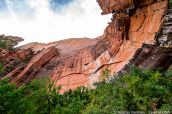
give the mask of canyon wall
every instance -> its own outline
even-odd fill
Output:
[[[23,83],[27,83],[33,79],[45,76],[50,76],[53,81],[55,86],[61,86],[61,93],[70,89],[74,89],[80,86],[84,86],[93,88],[93,83],[97,82],[101,80],[101,73],[107,68],[110,72],[111,76],[118,75],[128,72],[129,68],[132,66],[137,66],[144,69],[148,68],[151,69],[157,68],[161,66],[167,70],[171,63],[171,59],[168,59],[168,62],[164,62],[166,59],[171,57],[171,49],[164,46],[170,42],[169,38],[165,38],[169,41],[163,39],[164,35],[160,34],[162,30],[166,30],[168,34],[172,32],[171,28],[171,24],[168,25],[167,29],[163,29],[163,25],[167,20],[166,24],[167,23],[171,22],[171,16],[165,17],[165,15],[170,15],[168,8],[168,1],[166,0],[109,0],[97,0],[102,10],[102,14],[106,14],[113,13],[112,20],[106,28],[102,36],[98,37],[94,39],[85,38],[77,39],[71,39],[54,42],[46,44],[42,44],[36,43],[28,45],[23,46],[18,48],[20,50],[24,50],[31,49],[34,53],[33,57],[28,61],[27,65],[23,65],[22,68],[15,68],[5,77],[11,77],[11,81],[16,83],[19,85]],[[160,43],[162,45],[164,47],[160,47]]]

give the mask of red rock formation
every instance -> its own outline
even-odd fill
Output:
[[[33,51],[30,49],[21,50],[19,49],[11,50],[0,48],[0,62],[3,66],[5,70],[4,71],[1,75],[0,73],[0,78],[17,68],[20,67],[24,66],[25,63],[26,65],[26,61],[28,61],[33,55]]]
[[[158,66],[156,61],[160,61],[165,58],[164,53],[158,58],[156,52],[156,49],[152,48],[151,46],[147,48],[143,47],[146,45],[151,45],[155,48],[156,40],[156,35],[159,31],[163,22],[163,16],[165,11],[167,7],[167,0],[155,1],[157,0],[98,0],[98,2],[103,11],[103,14],[114,13],[111,21],[105,30],[103,35],[95,39],[90,39],[86,38],[80,39],[71,39],[54,42],[47,44],[31,44],[20,47],[20,49],[26,49],[30,48],[35,51],[35,55],[24,69],[20,68],[16,69],[10,73],[7,77],[13,77],[12,82],[16,82],[17,84],[26,83],[32,79],[41,77],[43,75],[50,75],[53,81],[55,86],[62,86],[61,92],[62,92],[82,86],[92,87],[94,82],[99,81],[102,70],[106,68],[110,70],[111,74],[118,73],[122,71],[127,72],[127,65],[132,64],[144,68],[148,64],[147,68],[152,68]],[[128,14],[127,11],[119,11],[122,10],[127,10],[132,9]],[[157,59],[152,60],[151,57],[154,55]],[[22,59],[24,57],[20,54]],[[16,74],[18,76],[13,76]]]
[[[18,83],[16,84],[21,84],[21,82],[28,82],[32,79],[33,79],[36,73],[41,69],[42,65],[43,65],[53,58],[56,54],[57,56],[57,49],[53,47],[49,47],[51,48],[47,48],[45,49],[40,53],[36,55],[31,59],[29,63],[23,71],[11,80],[13,82]]]
[[[129,9],[134,7],[134,0],[97,0],[97,2],[98,2],[100,6],[103,11],[102,13],[103,15],[106,14],[112,13],[113,11],[117,11]]]
[[[130,23],[128,33],[128,38],[123,38],[124,31],[125,32],[127,32],[124,28],[123,26],[128,26],[124,23],[122,26],[123,30],[118,30],[118,25],[120,21],[118,20],[126,20],[127,22],[127,16],[120,14],[119,18],[113,18],[112,21],[106,29],[104,34],[100,39],[101,44],[99,44],[99,42],[93,46],[92,47],[95,47],[89,50],[90,47],[85,49],[80,50],[77,55],[73,56],[76,58],[68,63],[67,62],[68,65],[72,64],[74,66],[71,68],[65,64],[63,67],[61,71],[58,67],[54,74],[52,78],[56,82],[57,80],[57,86],[62,85],[62,91],[70,89],[74,89],[75,87],[83,85],[88,86],[92,85],[92,83],[99,80],[100,73],[101,73],[103,68],[108,68],[112,73],[120,71],[125,65],[129,63],[129,62],[135,54],[137,50],[137,49],[141,48],[143,44],[154,44],[155,42],[155,36],[156,34],[159,30],[162,23],[162,18],[165,10],[167,6],[167,1],[165,0],[164,1],[155,3],[135,10],[134,14],[130,16]],[[94,48],[96,47],[101,47],[99,48]],[[81,80],[82,84],[80,82]],[[87,56],[86,58],[84,57]],[[77,78],[74,77],[79,77]]]
[[[99,39],[97,43],[93,45],[80,50],[79,50],[77,54],[67,59],[63,64],[58,66],[54,72],[52,78],[57,86],[62,85],[61,92],[65,91],[69,89],[74,89],[77,87],[82,85],[87,86],[91,86],[93,82],[99,81],[100,74],[104,68],[108,68],[112,73],[120,71],[125,65],[129,63],[129,61],[135,54],[138,49],[142,47],[143,44],[155,44],[155,36],[159,29],[162,22],[162,18],[166,7],[167,7],[167,0],[155,3],[135,10],[135,12],[130,18],[130,23],[128,31],[127,28],[128,17],[125,13],[118,14],[114,14],[112,21],[106,29],[103,36]],[[121,25],[120,22],[124,22]]]
[[[156,1],[157,0],[97,0],[97,2],[98,2],[100,6],[103,11],[102,13],[103,15],[106,14],[112,13],[118,11],[130,9],[132,9],[136,7],[144,6],[152,3]]]

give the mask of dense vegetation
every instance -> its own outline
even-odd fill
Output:
[[[59,88],[52,89],[52,82],[47,79],[35,80],[30,83],[31,84],[24,85],[18,88],[13,84],[8,82],[8,80],[0,80],[0,113],[3,114],[81,114],[115,114],[119,111],[145,111],[143,112],[152,111],[168,111],[168,112],[172,111],[172,73],[161,73],[157,71],[142,71],[138,69],[133,69],[131,73],[124,76],[110,83],[103,82],[96,84],[97,88],[94,90],[90,90],[86,88],[81,87],[73,91],[70,91],[63,94],[58,93]],[[107,71],[104,73],[107,74]]]
[[[0,48],[8,49],[12,50],[10,49],[13,49],[12,42],[11,42],[7,40],[0,40]]]

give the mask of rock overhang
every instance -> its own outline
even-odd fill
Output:
[[[152,3],[156,1],[157,0],[97,0],[97,1],[103,12],[102,11],[102,15],[104,15],[120,11],[126,10],[133,9],[137,7],[144,6]]]

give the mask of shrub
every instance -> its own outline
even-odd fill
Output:
[[[53,88],[53,83],[49,79],[45,79],[35,80],[28,84],[20,87],[16,88],[15,84],[9,83],[7,79],[0,81],[0,110],[1,114],[24,114],[28,113],[35,114],[113,114],[118,112],[116,111],[143,111],[147,113],[150,111],[166,111],[170,113],[172,110],[172,78],[172,73],[168,72],[169,73],[162,73],[158,71],[142,70],[135,68],[131,70],[131,73],[127,74],[111,83],[99,83],[96,89],[90,90],[84,87],[80,87],[73,91],[71,90],[63,94],[58,93],[59,88]]]
[[[8,49],[12,50],[13,48],[12,42],[7,40],[0,40],[0,48]]]
[[[101,82],[102,81],[105,81],[110,75],[110,70],[106,68],[107,69],[102,70],[100,77]]]
[[[115,113],[117,111],[143,111],[148,113],[148,111],[164,110],[165,111],[172,111],[172,90],[169,88],[172,88],[172,80],[169,78],[172,78],[172,77],[171,73],[167,73],[168,75],[161,73],[157,71],[153,71],[147,70],[143,71],[135,68],[131,70],[131,73],[127,74],[126,75],[110,84],[106,83],[102,83],[99,85],[97,87],[93,92],[92,94],[93,98],[84,112],[86,114],[96,113],[111,114]],[[99,112],[94,112],[97,110]]]

